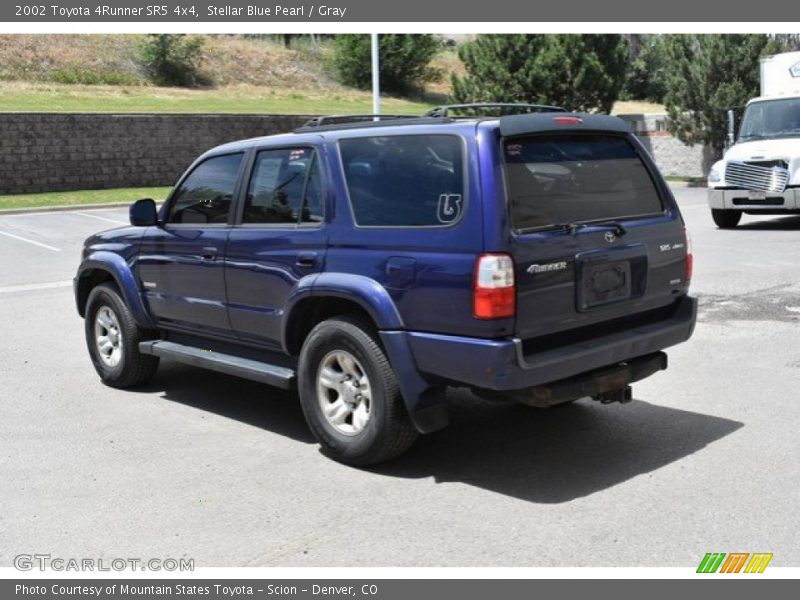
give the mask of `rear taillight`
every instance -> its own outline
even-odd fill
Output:
[[[684,230],[686,249],[686,253],[684,271],[684,279],[687,285],[691,282],[693,271],[693,257],[691,239],[689,232],[685,229]]]
[[[475,264],[473,278],[473,314],[476,319],[492,319],[513,317],[515,313],[514,263],[510,256],[505,254],[484,254],[479,256]]]

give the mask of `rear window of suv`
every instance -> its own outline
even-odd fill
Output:
[[[341,158],[355,221],[358,226],[393,226],[414,227],[445,226],[457,221],[463,210],[464,176],[463,144],[460,138],[451,134],[382,136],[346,139],[339,141]]]
[[[600,134],[544,135],[503,140],[503,149],[512,226],[517,231],[556,226],[572,223],[610,220],[663,213],[664,208],[653,180],[637,152],[626,137]]]

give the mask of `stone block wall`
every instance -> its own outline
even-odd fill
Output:
[[[205,150],[228,141],[292,131],[309,117],[279,115],[139,114],[57,113],[0,113],[0,194],[26,193],[86,189],[172,185],[191,162]]]

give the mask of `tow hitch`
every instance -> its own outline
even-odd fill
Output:
[[[632,400],[632,389],[630,384],[667,368],[667,355],[663,352],[654,353],[581,374],[545,385],[519,390],[499,392],[484,390],[474,390],[478,396],[489,399],[513,400],[529,406],[544,408],[579,399],[589,397],[604,404],[609,404],[614,402],[627,403]]]
[[[632,387],[627,384],[624,388],[613,391],[605,392],[592,396],[593,400],[601,402],[603,404],[610,404],[616,402],[625,404],[632,400]]]

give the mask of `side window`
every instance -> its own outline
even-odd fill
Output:
[[[226,223],[231,206],[243,155],[239,153],[210,158],[198,165],[182,183],[176,192],[170,208],[168,223],[215,224]]]
[[[348,191],[356,223],[360,226],[394,226],[415,227],[448,225],[459,218],[463,209],[464,169],[462,139],[451,135],[429,135],[404,135],[346,139],[340,141],[340,149]]]
[[[243,223],[274,224],[293,224],[322,222],[324,218],[324,204],[317,155],[312,148],[304,147],[261,150],[257,155],[249,184],[242,220]]]

